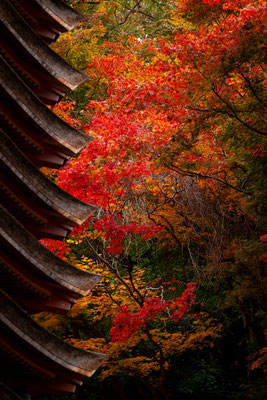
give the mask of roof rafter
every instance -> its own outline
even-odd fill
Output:
[[[15,218],[10,215],[6,209],[0,206],[0,239],[1,245],[0,260],[5,268],[1,268],[0,273],[0,284],[2,289],[11,294],[21,304],[28,310],[38,312],[43,310],[63,313],[69,310],[71,306],[75,303],[77,298],[87,295],[92,288],[100,281],[101,276],[84,271],[72,266],[55,255],[47,249],[18,222]],[[23,297],[30,286],[31,292],[27,297]],[[20,281],[16,285],[16,279]],[[23,291],[19,286],[23,286]]]
[[[2,194],[6,208],[16,213],[19,220],[25,226],[38,238],[47,237],[63,239],[74,227],[83,223],[91,214],[97,210],[97,206],[92,206],[77,199],[58,187],[57,185],[52,182],[27,159],[1,129],[0,131],[0,153],[1,171],[0,175],[1,179]],[[25,213],[32,216],[36,221],[36,225],[33,227],[23,220]],[[18,208],[22,208],[25,212],[22,215]],[[6,192],[6,199],[4,197]]]
[[[42,103],[15,73],[5,61],[0,57],[0,81],[1,87],[0,110],[3,119],[8,122],[3,121],[3,125],[7,134],[11,130],[12,139],[18,146],[32,161],[38,165],[43,166],[59,167],[71,156],[77,155],[93,138],[83,133],[72,127],[61,119]],[[58,156],[59,160],[50,161],[53,155]]]
[[[64,3],[58,0],[33,0],[30,4],[28,0],[11,0],[20,10],[23,14],[25,18],[34,31],[36,33],[49,43],[56,40],[60,33],[71,30],[87,18],[78,13],[72,8],[68,6]]]
[[[106,359],[106,355],[99,353],[81,350],[70,345],[64,342],[56,336],[50,333],[37,323],[0,289],[0,323],[1,327],[0,334],[0,340],[1,356],[5,363],[4,377],[7,384],[15,380],[21,385],[24,381],[26,387],[29,392],[37,394],[42,392],[44,385],[47,393],[64,394],[75,391],[75,387],[86,377],[90,377],[102,362]],[[35,379],[30,382],[28,377],[35,374]],[[21,365],[25,367],[21,371]]]
[[[36,95],[47,104],[54,104],[62,98],[64,94],[71,90],[73,90],[87,79],[87,75],[76,69],[69,64],[55,52],[35,34],[11,4],[7,2],[0,2],[0,12],[2,32],[1,39],[1,52],[8,62],[12,64],[19,74],[27,76],[29,85]]]

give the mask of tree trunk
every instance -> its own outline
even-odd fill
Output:
[[[158,391],[149,381],[145,380],[143,382],[148,389],[152,395],[152,399],[155,400],[162,400],[162,397]]]
[[[244,327],[248,330],[251,342],[255,340],[259,347],[260,348],[264,347],[266,345],[266,341],[264,333],[262,328],[256,316],[252,305],[250,303],[250,306],[245,305],[242,301],[239,301],[238,304],[242,314],[244,323]]]
[[[112,376],[111,375],[111,380],[115,390],[117,391],[119,395],[119,399],[122,400],[128,400],[127,394],[126,393],[123,387],[120,383],[116,377]]]

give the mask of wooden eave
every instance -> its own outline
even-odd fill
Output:
[[[36,34],[40,36],[49,43],[56,40],[60,33],[71,30],[83,21],[85,20],[85,17],[77,12],[66,4],[59,0],[33,0],[30,4],[28,0],[11,0],[14,5],[22,12],[24,17]]]
[[[7,2],[0,2],[0,14],[2,31],[1,40],[1,52],[5,58],[21,76],[26,75],[28,81],[27,83],[37,96],[47,104],[55,104],[68,91],[73,90],[88,78],[85,74],[77,70],[69,64],[57,54],[35,34],[22,17],[18,13],[13,6]]]
[[[4,377],[7,385],[13,387],[19,388],[19,386],[26,388],[28,393],[33,394],[49,393],[60,394],[65,394],[74,392],[77,385],[80,384],[85,377],[90,377],[100,365],[107,358],[104,354],[86,351],[73,347],[47,331],[37,323],[2,291],[0,291],[0,322],[1,328],[0,335],[1,359],[4,359],[5,365]]]
[[[32,235],[12,216],[8,212],[4,207],[0,206],[0,241],[2,250],[0,250],[0,260],[2,260],[2,266],[0,269],[0,287],[28,310],[64,313],[75,303],[77,298],[87,295],[90,291],[100,281],[101,276],[83,271],[69,264],[53,254],[47,249]],[[28,290],[28,296],[24,295]]]
[[[11,130],[12,139],[25,154],[35,163],[42,166],[49,166],[49,157],[46,164],[45,153],[49,153],[61,156],[62,161],[55,162],[53,167],[61,166],[68,157],[76,155],[92,140],[92,138],[72,127],[54,114],[49,108],[45,106],[23,82],[4,60],[0,56],[0,83],[1,87],[0,110],[3,119],[6,120],[6,131]],[[43,161],[38,161],[37,157],[41,158],[43,154]]]
[[[22,215],[15,215],[27,228],[39,238],[43,237],[62,238],[70,232],[73,227],[82,224],[93,212],[97,210],[97,207],[85,203],[75,198],[60,188],[43,175],[24,155],[5,134],[1,129],[0,131],[0,145],[1,179],[1,185],[3,189],[2,196],[6,193],[10,200],[7,198],[5,202],[7,209],[11,212],[18,212],[16,205],[26,212]],[[62,233],[52,236],[46,231],[49,224],[54,225],[60,229],[62,229]],[[31,217],[36,218],[36,222],[38,226],[38,230],[31,230],[27,222],[28,217],[27,214]],[[26,217],[26,223],[21,221],[20,217]],[[10,204],[12,200],[14,205]]]
[[[44,310],[55,312],[64,312],[80,297],[86,294],[99,281],[99,276],[78,270],[55,256],[35,239],[46,237],[62,239],[76,226],[84,222],[97,208],[80,201],[62,190],[48,179],[38,170],[37,165],[60,166],[71,156],[77,154],[88,142],[88,137],[76,131],[53,114],[39,99],[50,105],[57,103],[65,93],[75,88],[87,79],[86,75],[76,70],[50,49],[42,39],[50,43],[64,30],[71,29],[84,19],[58,0],[5,0],[0,2],[0,26],[1,30],[0,51],[5,60],[0,62],[2,86],[0,90],[1,120],[3,124],[0,130],[0,193],[1,201],[8,211],[2,209],[2,221],[0,230],[0,285],[4,290],[0,290],[0,357],[2,366],[1,379],[7,388],[11,387],[14,392],[0,388],[0,394],[8,395],[10,400],[17,400],[16,393],[67,395],[75,392],[76,386],[82,384],[83,379],[92,375],[107,357],[103,354],[84,351],[69,345],[47,331],[34,321],[14,300],[18,302],[30,312]]]

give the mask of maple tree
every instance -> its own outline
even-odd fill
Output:
[[[145,383],[151,393],[159,391],[164,398],[169,398],[165,385],[167,372],[171,366],[171,357],[176,354],[181,354],[194,350],[212,346],[212,342],[220,332],[221,327],[216,326],[202,309],[203,305],[198,304],[195,300],[196,283],[188,283],[184,289],[180,281],[174,280],[166,282],[159,277],[147,285],[143,269],[134,268],[130,273],[123,272],[116,265],[111,265],[99,255],[99,264],[84,256],[80,258],[72,254],[70,261],[75,265],[86,270],[93,270],[103,275],[102,283],[96,288],[89,299],[80,299],[70,312],[67,318],[43,313],[39,314],[37,318],[47,328],[57,333],[76,346],[97,351],[106,351],[109,355],[109,359],[103,366],[101,370],[101,379],[105,380],[120,373],[131,375],[139,378],[140,382]],[[106,323],[109,327],[112,319],[112,327],[110,331],[106,331]],[[73,334],[69,337],[69,329],[73,330]],[[76,243],[77,239],[69,240]],[[142,356],[139,352],[143,347]]]
[[[71,239],[63,245],[50,241],[44,242],[51,250],[84,268],[88,256],[94,258],[92,268],[104,274],[103,284],[96,291],[96,303],[89,312],[87,299],[77,305],[77,315],[86,315],[91,324],[97,325],[101,335],[80,339],[78,331],[70,340],[83,347],[109,351],[110,360],[103,369],[102,378],[114,377],[122,372],[148,378],[156,400],[155,387],[160,387],[162,398],[169,398],[165,385],[172,351],[176,352],[176,363],[184,350],[200,349],[211,345],[212,340],[219,336],[220,322],[230,309],[242,317],[250,341],[260,351],[265,345],[263,322],[266,297],[263,265],[266,259],[263,222],[265,191],[266,146],[264,74],[264,44],[266,9],[264,1],[232,0],[126,1],[120,0],[105,2],[69,2],[89,18],[71,33],[63,34],[53,46],[61,55],[88,74],[89,80],[70,97],[54,107],[54,111],[68,122],[95,138],[77,159],[71,159],[55,178],[62,188],[84,201],[98,205],[99,211],[82,226],[73,230]],[[197,282],[198,294],[206,298],[212,318],[204,317],[198,320],[198,314],[191,310],[195,300],[195,285],[189,282]],[[50,316],[45,322],[59,329],[68,323]],[[157,289],[149,289],[149,282],[159,278],[163,279]],[[159,263],[150,255],[155,253],[163,254]],[[183,312],[190,322],[184,332]],[[262,364],[263,350],[253,368]],[[152,355],[143,346],[144,342],[152,346]],[[84,257],[85,262],[77,261],[77,254]],[[178,291],[177,280],[183,283]],[[217,327],[212,325],[217,317]]]

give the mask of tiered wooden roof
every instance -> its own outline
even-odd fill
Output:
[[[105,355],[76,349],[47,332],[30,317],[31,313],[42,311],[66,313],[77,299],[87,294],[100,281],[100,276],[82,271],[70,265],[53,254],[38,242],[39,238],[52,238],[61,240],[76,226],[82,224],[97,208],[82,202],[62,190],[41,173],[39,166],[58,168],[64,164],[70,156],[75,156],[92,138],[71,127],[55,115],[45,104],[55,104],[64,94],[84,81],[86,76],[72,67],[51,50],[44,41],[51,42],[63,31],[71,29],[82,21],[83,17],[58,0],[7,0],[0,3],[1,34],[0,43],[0,117],[1,121],[0,138],[0,245],[0,359],[5,368],[0,375],[0,396],[9,400],[18,399],[23,390],[36,396],[43,393],[64,394],[72,393],[85,377],[89,377],[106,357]]]
[[[32,0],[30,3],[29,0],[12,0],[12,3],[17,7],[33,30],[36,33],[48,43],[55,41],[60,33],[71,30],[85,19],[83,16],[70,7],[58,0]]]
[[[31,232],[39,239],[44,238],[63,239],[74,227],[83,223],[97,208],[77,199],[61,189],[41,173],[23,154],[12,141],[1,129],[0,131],[0,192],[3,206],[10,212]]]
[[[6,209],[0,206],[0,217],[1,221],[0,234],[0,241],[1,245],[0,256],[0,262],[2,266],[0,270],[0,274],[1,288],[26,309],[31,312],[35,312],[46,311],[62,313],[68,311],[78,298],[87,295],[92,288],[98,283],[101,278],[99,275],[85,272],[72,266],[56,256],[39,243]]]
[[[4,367],[2,374],[4,382],[9,386],[16,388],[25,388],[27,392],[36,395],[43,393],[67,394],[75,391],[76,386],[81,384],[84,378],[89,377],[94,373],[97,368],[106,358],[103,354],[85,351],[73,347],[47,331],[38,324],[21,308],[9,297],[0,289],[0,302],[1,306],[0,311],[0,350],[1,362]]]
[[[87,76],[74,68],[58,55],[50,49],[48,45],[39,38],[25,22],[25,21],[12,5],[8,1],[0,3],[1,37],[1,52],[3,56],[12,66],[19,75],[26,80],[28,85],[41,100],[48,104],[52,105],[59,101],[68,91],[73,90],[87,79]]]
[[[93,138],[75,129],[55,115],[49,108],[45,106],[23,81],[15,73],[0,55],[0,111],[1,125],[6,133],[19,148],[35,165],[56,168],[61,167],[67,161],[69,157],[77,155]]]

